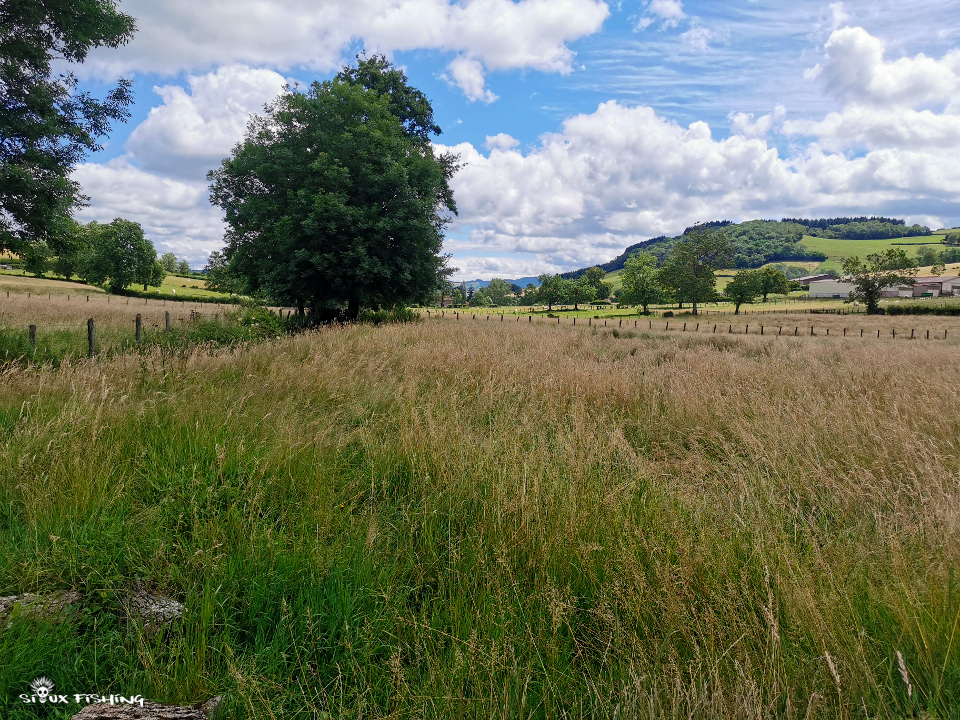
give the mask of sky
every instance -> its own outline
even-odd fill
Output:
[[[139,222],[160,253],[172,252],[200,269],[210,252],[223,247],[223,213],[209,202],[207,176],[242,138],[248,120],[289,84],[328,80],[361,52],[385,54],[431,100],[442,134],[434,139],[438,151],[454,150],[464,165],[451,182],[460,213],[449,226],[444,246],[458,279],[513,278],[571,270],[611,260],[632,244],[706,221],[871,215],[897,216],[935,228],[960,226],[960,0],[846,0],[842,2],[751,0],[277,0],[121,0],[119,8],[137,19],[137,36],[123,48],[94,50],[75,71],[83,88],[102,95],[122,76],[133,81],[135,99],[129,122],[115,127],[101,149],[76,168],[74,175],[90,200],[77,219],[109,221],[118,216]]]

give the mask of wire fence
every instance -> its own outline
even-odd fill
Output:
[[[549,317],[531,314],[519,315],[468,313],[426,310],[427,319],[463,321],[481,322],[520,323],[577,327],[590,327],[672,332],[689,332],[707,334],[736,334],[740,335],[809,337],[813,336],[836,337],[883,338],[917,340],[948,339],[949,329],[909,328],[905,330],[894,327],[883,328],[843,327],[838,328],[779,324],[774,325],[722,322],[702,322],[667,320],[608,318],[575,318]]]

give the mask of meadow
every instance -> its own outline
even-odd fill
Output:
[[[881,253],[888,249],[903,249],[912,259],[920,247],[931,247],[939,252],[946,247],[941,243],[945,233],[940,232],[929,236],[863,240],[855,239],[837,239],[806,236],[802,237],[802,244],[810,250],[822,252],[827,255],[827,259],[818,266],[815,272],[839,271],[845,258],[856,255],[863,258],[870,254]]]
[[[37,294],[50,294],[57,295],[76,294],[82,290],[89,293],[104,293],[103,288],[78,282],[66,281],[50,272],[40,278],[25,273],[21,270],[0,270],[0,291],[31,292]],[[160,286],[148,286],[145,291],[142,285],[133,285],[129,289],[138,294],[173,300],[204,301],[223,301],[229,299],[229,295],[206,289],[205,280],[174,275],[166,275]]]
[[[0,594],[77,589],[84,597],[81,609],[62,623],[14,615],[0,632],[0,715],[34,717],[14,700],[37,675],[50,675],[59,687],[142,694],[158,701],[189,702],[224,693],[228,717],[247,718],[635,718],[956,718],[960,712],[960,496],[960,377],[956,365],[960,328],[938,341],[690,333],[448,318],[403,325],[349,326],[231,348],[156,348],[48,367],[8,366],[0,375]],[[119,618],[118,597],[136,581],[182,601],[189,608],[183,622],[154,639]],[[856,318],[871,329],[889,318]]]

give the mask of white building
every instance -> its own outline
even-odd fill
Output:
[[[893,286],[885,288],[882,292],[883,297],[899,297],[903,298],[922,297],[960,296],[960,277],[954,276],[933,276],[931,277],[917,277],[913,285]],[[838,278],[810,281],[808,297],[822,299],[847,299],[855,285]]]
[[[818,280],[812,280],[809,284],[809,298],[825,298],[848,299],[850,293],[854,288],[853,284],[834,277],[833,278]]]

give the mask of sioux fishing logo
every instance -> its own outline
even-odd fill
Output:
[[[25,704],[69,704],[68,695],[59,695],[52,692],[56,684],[48,677],[43,676],[36,679],[30,684],[31,694],[22,694],[18,697]],[[144,698],[140,695],[129,697],[118,695],[104,695],[83,693],[72,695],[72,703],[107,703],[111,705],[124,704],[144,706]]]

